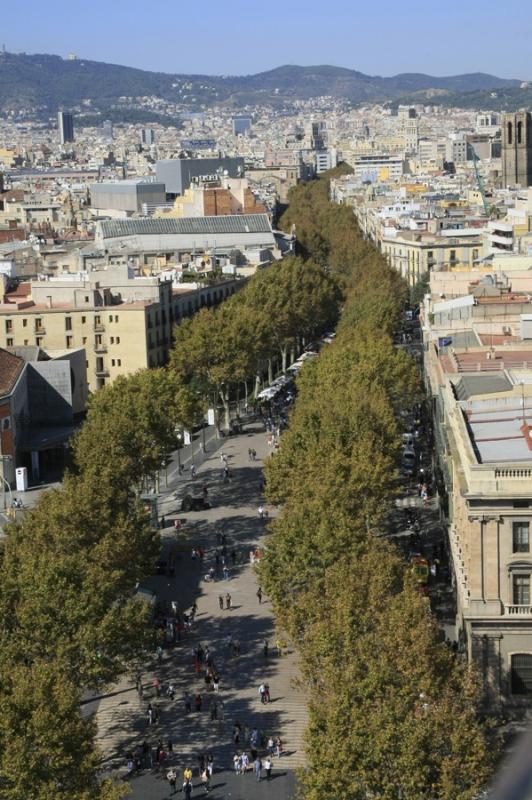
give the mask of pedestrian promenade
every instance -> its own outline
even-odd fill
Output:
[[[258,423],[248,425],[242,435],[222,440],[215,451],[213,444],[194,481],[177,476],[162,499],[161,511],[169,521],[177,515],[188,519],[178,537],[169,525],[163,532],[165,547],[179,539],[179,550],[175,577],[155,576],[147,583],[164,602],[178,601],[180,611],[188,611],[195,599],[198,609],[191,633],[181,642],[166,650],[160,665],[154,657],[142,672],[145,699],[140,699],[131,675],[100,698],[85,705],[85,713],[96,712],[98,740],[107,768],[124,774],[126,753],[145,742],[155,746],[160,739],[167,750],[168,738],[172,741],[173,755],[167,763],[151,774],[161,790],[166,789],[163,778],[170,763],[181,769],[188,764],[196,769],[199,754],[213,753],[216,771],[230,769],[235,748],[232,737],[234,724],[237,720],[244,730],[256,727],[267,736],[281,736],[284,748],[283,757],[275,760],[273,777],[279,769],[290,770],[304,765],[303,736],[306,725],[306,708],[302,689],[297,686],[298,670],[294,652],[277,655],[275,647],[278,638],[270,604],[266,595],[259,603],[257,579],[249,559],[249,552],[262,545],[267,522],[258,518],[262,461],[270,455],[266,435]],[[192,650],[200,643],[209,647],[220,676],[219,693],[207,692],[203,677],[195,674]],[[181,498],[192,483],[198,494],[206,484],[212,508],[206,511],[178,514]],[[214,556],[220,529],[226,536],[230,579],[224,581],[220,567],[213,583],[203,579],[211,566],[216,567]],[[184,694],[200,693],[203,700],[202,711],[185,714]],[[272,703],[260,704],[258,687],[264,681],[269,684]],[[149,701],[159,709],[159,723],[148,726],[147,709]],[[227,483],[223,483],[221,453],[225,453],[231,477]],[[203,563],[190,557],[193,546],[205,549]],[[164,696],[164,689],[170,681],[177,691],[173,701]],[[220,609],[219,597],[231,594],[231,609]],[[240,655],[234,655],[227,643],[230,636],[240,644]],[[155,678],[162,682],[163,696],[156,698],[152,683]],[[216,702],[218,720],[211,720],[211,705]],[[248,448],[256,449],[257,461],[249,461]],[[165,797],[169,794],[148,794],[144,788],[142,797]],[[268,657],[263,652],[263,640],[269,643]],[[241,740],[238,749],[249,749],[248,743]],[[231,564],[233,551],[237,562]]]

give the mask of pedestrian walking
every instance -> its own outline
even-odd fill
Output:
[[[262,602],[262,590],[260,586],[259,586],[257,590],[256,595],[260,605]],[[252,562],[253,564],[253,561]]]
[[[191,713],[192,707],[192,703],[190,695],[187,693],[184,698],[185,708],[185,713]]]
[[[194,464],[192,464],[190,468],[190,470],[191,478],[194,479],[196,478],[196,468]]]
[[[157,698],[158,697],[160,697],[161,691],[161,684],[158,678],[154,678],[152,682],[152,685],[155,690]]]
[[[171,794],[177,793],[176,792],[177,773],[176,772],[172,767],[167,774],[167,778],[169,785],[171,789]]]
[[[267,641],[266,638],[263,642],[263,654],[265,659],[267,659],[268,658],[269,646]]]
[[[250,743],[253,748],[255,748],[258,746],[259,736],[257,728],[253,728],[250,735]]]
[[[209,753],[207,757],[207,769],[209,773],[209,776],[212,778],[213,773],[214,769],[214,760],[212,754]]]
[[[263,519],[265,515],[265,512],[264,507],[261,503],[258,508],[258,513],[259,519]]]
[[[213,689],[215,693],[218,693],[219,689],[219,677],[216,673],[214,676],[213,674]]]
[[[273,755],[275,751],[275,742],[272,736],[270,736],[267,741],[267,746],[268,752],[270,756],[274,756]]]
[[[195,695],[194,701],[195,709],[197,712],[201,712],[202,706],[202,698],[200,694],[199,693]]]
[[[229,580],[230,576],[229,568],[226,566],[224,566],[223,569],[223,577],[225,580]]]
[[[233,757],[233,768],[236,775],[239,775],[241,772],[241,759],[240,754],[236,753],[235,753]]]
[[[187,780],[183,783],[182,789],[183,795],[187,800],[191,798],[192,794],[192,790],[193,786],[191,781]]]
[[[231,606],[232,600],[231,595],[228,593],[226,593],[225,600],[226,605],[226,609],[231,609],[232,605]]]
[[[261,779],[262,763],[259,757],[257,756],[254,761],[254,771],[257,782],[260,782]]]
[[[211,721],[216,721],[218,718],[218,712],[217,701],[213,700],[210,705],[210,715]]]
[[[201,781],[206,793],[210,792],[210,776],[207,768],[206,768],[202,771],[201,776]]]
[[[220,611],[224,609],[224,599],[222,595],[221,594],[218,598]]]
[[[200,778],[202,776],[201,775],[205,768],[206,763],[205,756],[201,753],[198,757],[198,774]]]
[[[272,761],[270,756],[269,756],[265,759],[264,766],[267,781],[270,781],[271,777],[272,767],[273,766]]]
[[[264,698],[264,702],[269,704],[271,702],[269,686],[268,684],[265,684]]]
[[[150,726],[153,725],[154,719],[154,710],[151,703],[148,706],[147,711],[148,723]]]
[[[266,700],[266,687],[264,683],[260,683],[262,684],[259,687],[259,693],[261,704],[265,704]]]
[[[241,757],[241,773],[245,775],[248,770],[249,764],[249,759],[248,754],[244,752]]]
[[[283,751],[283,744],[281,738],[278,736],[275,741],[275,751],[278,758],[280,758]]]

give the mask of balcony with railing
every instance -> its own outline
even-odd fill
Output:
[[[504,611],[505,615],[510,616],[517,616],[521,617],[526,616],[532,616],[532,605],[504,605]]]

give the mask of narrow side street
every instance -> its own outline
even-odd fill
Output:
[[[85,705],[84,713],[96,712],[99,745],[104,755],[106,768],[123,777],[126,772],[127,754],[146,743],[155,748],[160,740],[168,753],[168,739],[174,748],[161,765],[147,766],[130,779],[133,798],[166,798],[171,792],[166,776],[171,765],[178,771],[177,788],[181,788],[183,771],[188,765],[193,770],[195,787],[199,787],[198,758],[209,753],[215,758],[211,797],[249,798],[253,781],[253,797],[290,798],[294,781],[293,770],[304,765],[303,738],[306,722],[304,695],[297,686],[298,667],[291,649],[279,656],[276,646],[279,641],[268,597],[257,598],[257,582],[249,554],[262,546],[267,522],[259,518],[262,462],[270,453],[261,422],[247,424],[243,434],[216,442],[207,440],[207,455],[192,482],[188,468],[180,478],[174,464],[169,467],[169,486],[161,498],[160,512],[165,518],[162,560],[175,563],[175,575],[158,575],[146,582],[166,607],[176,601],[180,612],[188,612],[195,600],[198,610],[191,632],[173,647],[165,648],[160,665],[155,656],[142,672],[143,700],[138,696],[133,675],[108,691],[105,696]],[[268,737],[280,737],[284,746],[281,758],[275,757],[271,783],[264,778],[258,786],[250,766],[247,776],[235,775],[232,768],[234,752],[250,751],[249,736],[255,727],[264,745],[258,748],[264,761]],[[193,649],[200,645],[208,647],[220,678],[219,692],[208,691],[203,675],[195,674]],[[191,489],[198,496],[207,485],[211,509],[200,512],[180,513],[181,498]],[[223,579],[221,562],[217,567],[215,553],[223,548],[219,536],[225,535],[230,579]],[[202,710],[185,713],[185,693],[202,695]],[[270,686],[271,703],[260,703],[259,686],[264,682]],[[148,725],[148,703],[159,711],[158,723]],[[221,453],[225,453],[231,478],[224,484]],[[173,521],[176,516],[187,519],[178,535],[174,532]],[[221,609],[219,598],[230,593],[231,609]],[[242,726],[239,744],[232,743],[235,722]],[[204,548],[204,559],[191,559],[192,548]],[[176,688],[173,701],[164,692],[170,683]],[[203,579],[212,566],[216,572],[214,582]],[[157,698],[152,680],[161,681],[161,697]],[[256,460],[251,462],[247,449],[256,449]],[[268,655],[264,655],[264,641],[268,643]],[[235,644],[241,652],[235,655]]]

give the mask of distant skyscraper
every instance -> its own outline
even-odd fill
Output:
[[[143,128],[140,133],[140,140],[143,145],[150,146],[154,144],[155,140],[155,134],[152,128]]]
[[[232,119],[233,133],[235,135],[244,135],[251,129],[252,119],[249,117],[236,117]]]
[[[58,122],[59,140],[62,145],[66,143],[74,141],[74,131],[73,116],[70,112],[58,111]]]
[[[519,185],[524,188],[532,185],[532,116],[530,112],[520,112],[503,114],[502,125],[502,173],[503,187],[512,187]]]
[[[113,126],[111,120],[105,120],[102,125],[102,130],[104,139],[108,142],[111,142],[113,139]]]
[[[310,139],[310,143],[311,149],[316,150],[324,150],[325,148],[324,134],[325,130],[325,123],[321,122],[312,122],[311,125]]]

